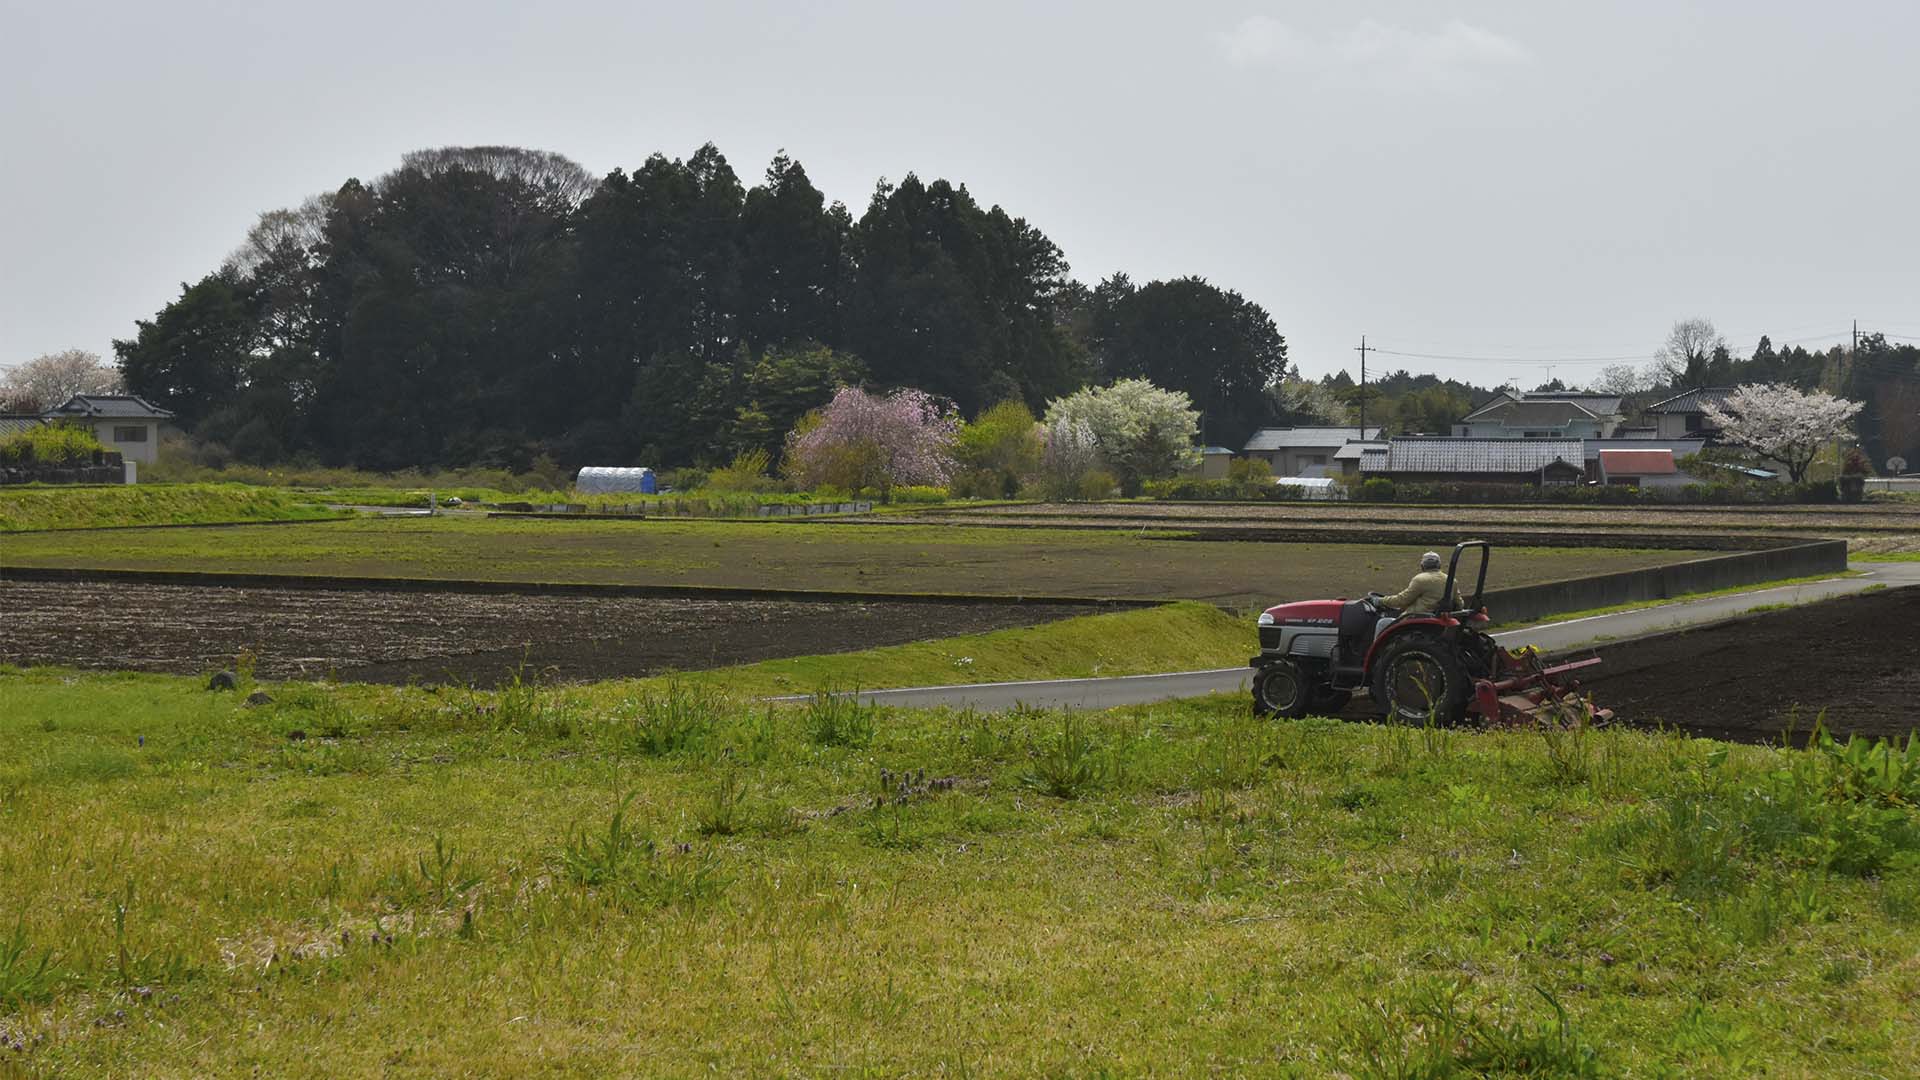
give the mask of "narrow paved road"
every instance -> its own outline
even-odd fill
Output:
[[[1894,588],[1920,585],[1920,563],[1856,563],[1863,575],[1738,593],[1504,631],[1493,636],[1507,646],[1533,645],[1550,652],[1564,652],[1600,643],[1734,618],[1760,606],[1799,604],[1856,593],[1878,586]],[[900,707],[969,707],[998,711],[1022,704],[1033,707],[1098,709],[1217,694],[1246,694],[1250,670],[1244,666],[1211,670],[1116,677],[1030,681],[866,691],[859,694],[861,701]],[[805,700],[792,696],[773,700]]]

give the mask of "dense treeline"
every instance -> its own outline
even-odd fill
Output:
[[[755,448],[776,454],[796,420],[845,384],[919,388],[953,401],[968,417],[1008,399],[1034,408],[1086,384],[1139,375],[1189,394],[1205,415],[1210,439],[1236,445],[1280,412],[1268,389],[1286,373],[1286,343],[1264,309],[1196,277],[1136,286],[1121,274],[1090,289],[1072,280],[1064,255],[1039,229],[945,180],[880,183],[859,219],[820,193],[799,163],[780,155],[750,189],[711,144],[682,161],[654,155],[638,168],[597,178],[559,155],[502,147],[419,151],[373,184],[350,180],[331,195],[263,216],[235,255],[115,346],[129,388],[177,412],[182,426],[254,463],[300,457],[370,468],[479,464],[523,468],[543,453],[565,464],[719,462]]]

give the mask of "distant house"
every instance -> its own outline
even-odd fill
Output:
[[[1205,480],[1223,479],[1228,476],[1230,465],[1235,455],[1231,449],[1218,446],[1208,446],[1200,450],[1200,461],[1197,471],[1198,478]]]
[[[1349,442],[1333,455],[1333,471],[1342,476],[1353,476],[1361,472],[1361,463],[1367,455],[1375,455],[1386,454],[1390,444],[1384,441]]]
[[[1613,436],[1623,420],[1620,396],[1585,392],[1533,393],[1510,390],[1503,391],[1462,418],[1454,426],[1454,436],[1470,438],[1608,438]]]
[[[161,424],[172,419],[174,414],[134,395],[75,395],[66,402],[44,414],[46,420],[79,422],[90,427],[99,441],[109,450],[118,451],[127,462],[152,463],[157,460],[158,430]]]
[[[1385,453],[1362,453],[1358,473],[1365,478],[1382,477],[1402,481],[1439,483],[1454,482],[1486,482],[1540,484],[1574,484],[1586,479],[1584,440],[1540,438],[1482,438],[1438,436],[1409,436],[1390,439]]]
[[[1737,388],[1731,387],[1708,387],[1686,391],[1650,405],[1645,410],[1648,419],[1655,427],[1655,437],[1668,439],[1692,437],[1702,439],[1709,444],[1718,442],[1719,430],[1707,418],[1702,407],[1707,402],[1721,407]]]
[[[1632,449],[1602,448],[1597,453],[1598,481],[1605,485],[1649,488],[1683,486],[1692,480],[1677,468],[1673,452],[1668,449]]]
[[[1257,430],[1242,449],[1243,456],[1267,461],[1274,475],[1280,477],[1327,477],[1335,455],[1350,442],[1378,439],[1381,429],[1377,427],[1276,427]]]

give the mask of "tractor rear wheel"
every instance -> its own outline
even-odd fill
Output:
[[[1255,715],[1276,715],[1288,718],[1299,718],[1308,714],[1315,695],[1309,677],[1294,661],[1280,660],[1261,667],[1254,677],[1252,688]]]
[[[1372,674],[1372,694],[1391,721],[1410,723],[1437,722],[1451,724],[1463,720],[1472,684],[1458,654],[1437,637],[1424,634],[1391,641],[1375,664]]]

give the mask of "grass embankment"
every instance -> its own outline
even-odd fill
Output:
[[[143,485],[52,487],[34,485],[0,488],[0,532],[158,525],[313,520],[342,516],[285,491],[234,484]]]
[[[740,697],[921,686],[1130,675],[1214,668],[1244,663],[1259,647],[1250,623],[1205,603],[1181,602],[1151,608],[1091,615],[1045,624],[844,653],[796,657],[645,681],[656,689],[672,681],[711,686]]]
[[[619,583],[865,592],[1196,599],[1245,606],[1402,587],[1423,546],[1182,541],[1177,534],[1124,531],[802,523],[371,518],[317,528],[247,528],[20,538],[8,544],[10,565],[541,582]],[[1499,586],[1518,585],[1683,561],[1701,553],[1675,550],[1510,548],[1497,552],[1493,580]]]
[[[1684,593],[1665,598],[1632,602],[1554,614],[1524,625],[1539,625],[1547,623],[1562,622],[1630,611],[1646,610],[1718,597],[1759,592],[1774,589],[1862,576],[1863,572],[1850,570],[1816,575],[1787,578],[1702,591]]]
[[[479,694],[285,684],[259,709],[181,678],[0,672],[0,1063],[57,1075],[1067,1074],[1498,1075],[1911,1075],[1920,1070],[1920,1030],[1904,1021],[1920,988],[1920,837],[1912,804],[1823,752],[1736,747],[1630,732],[1481,734],[1248,718],[1238,698],[1082,716],[873,711],[835,702],[793,709],[733,708],[692,688],[643,693],[617,686]]]

